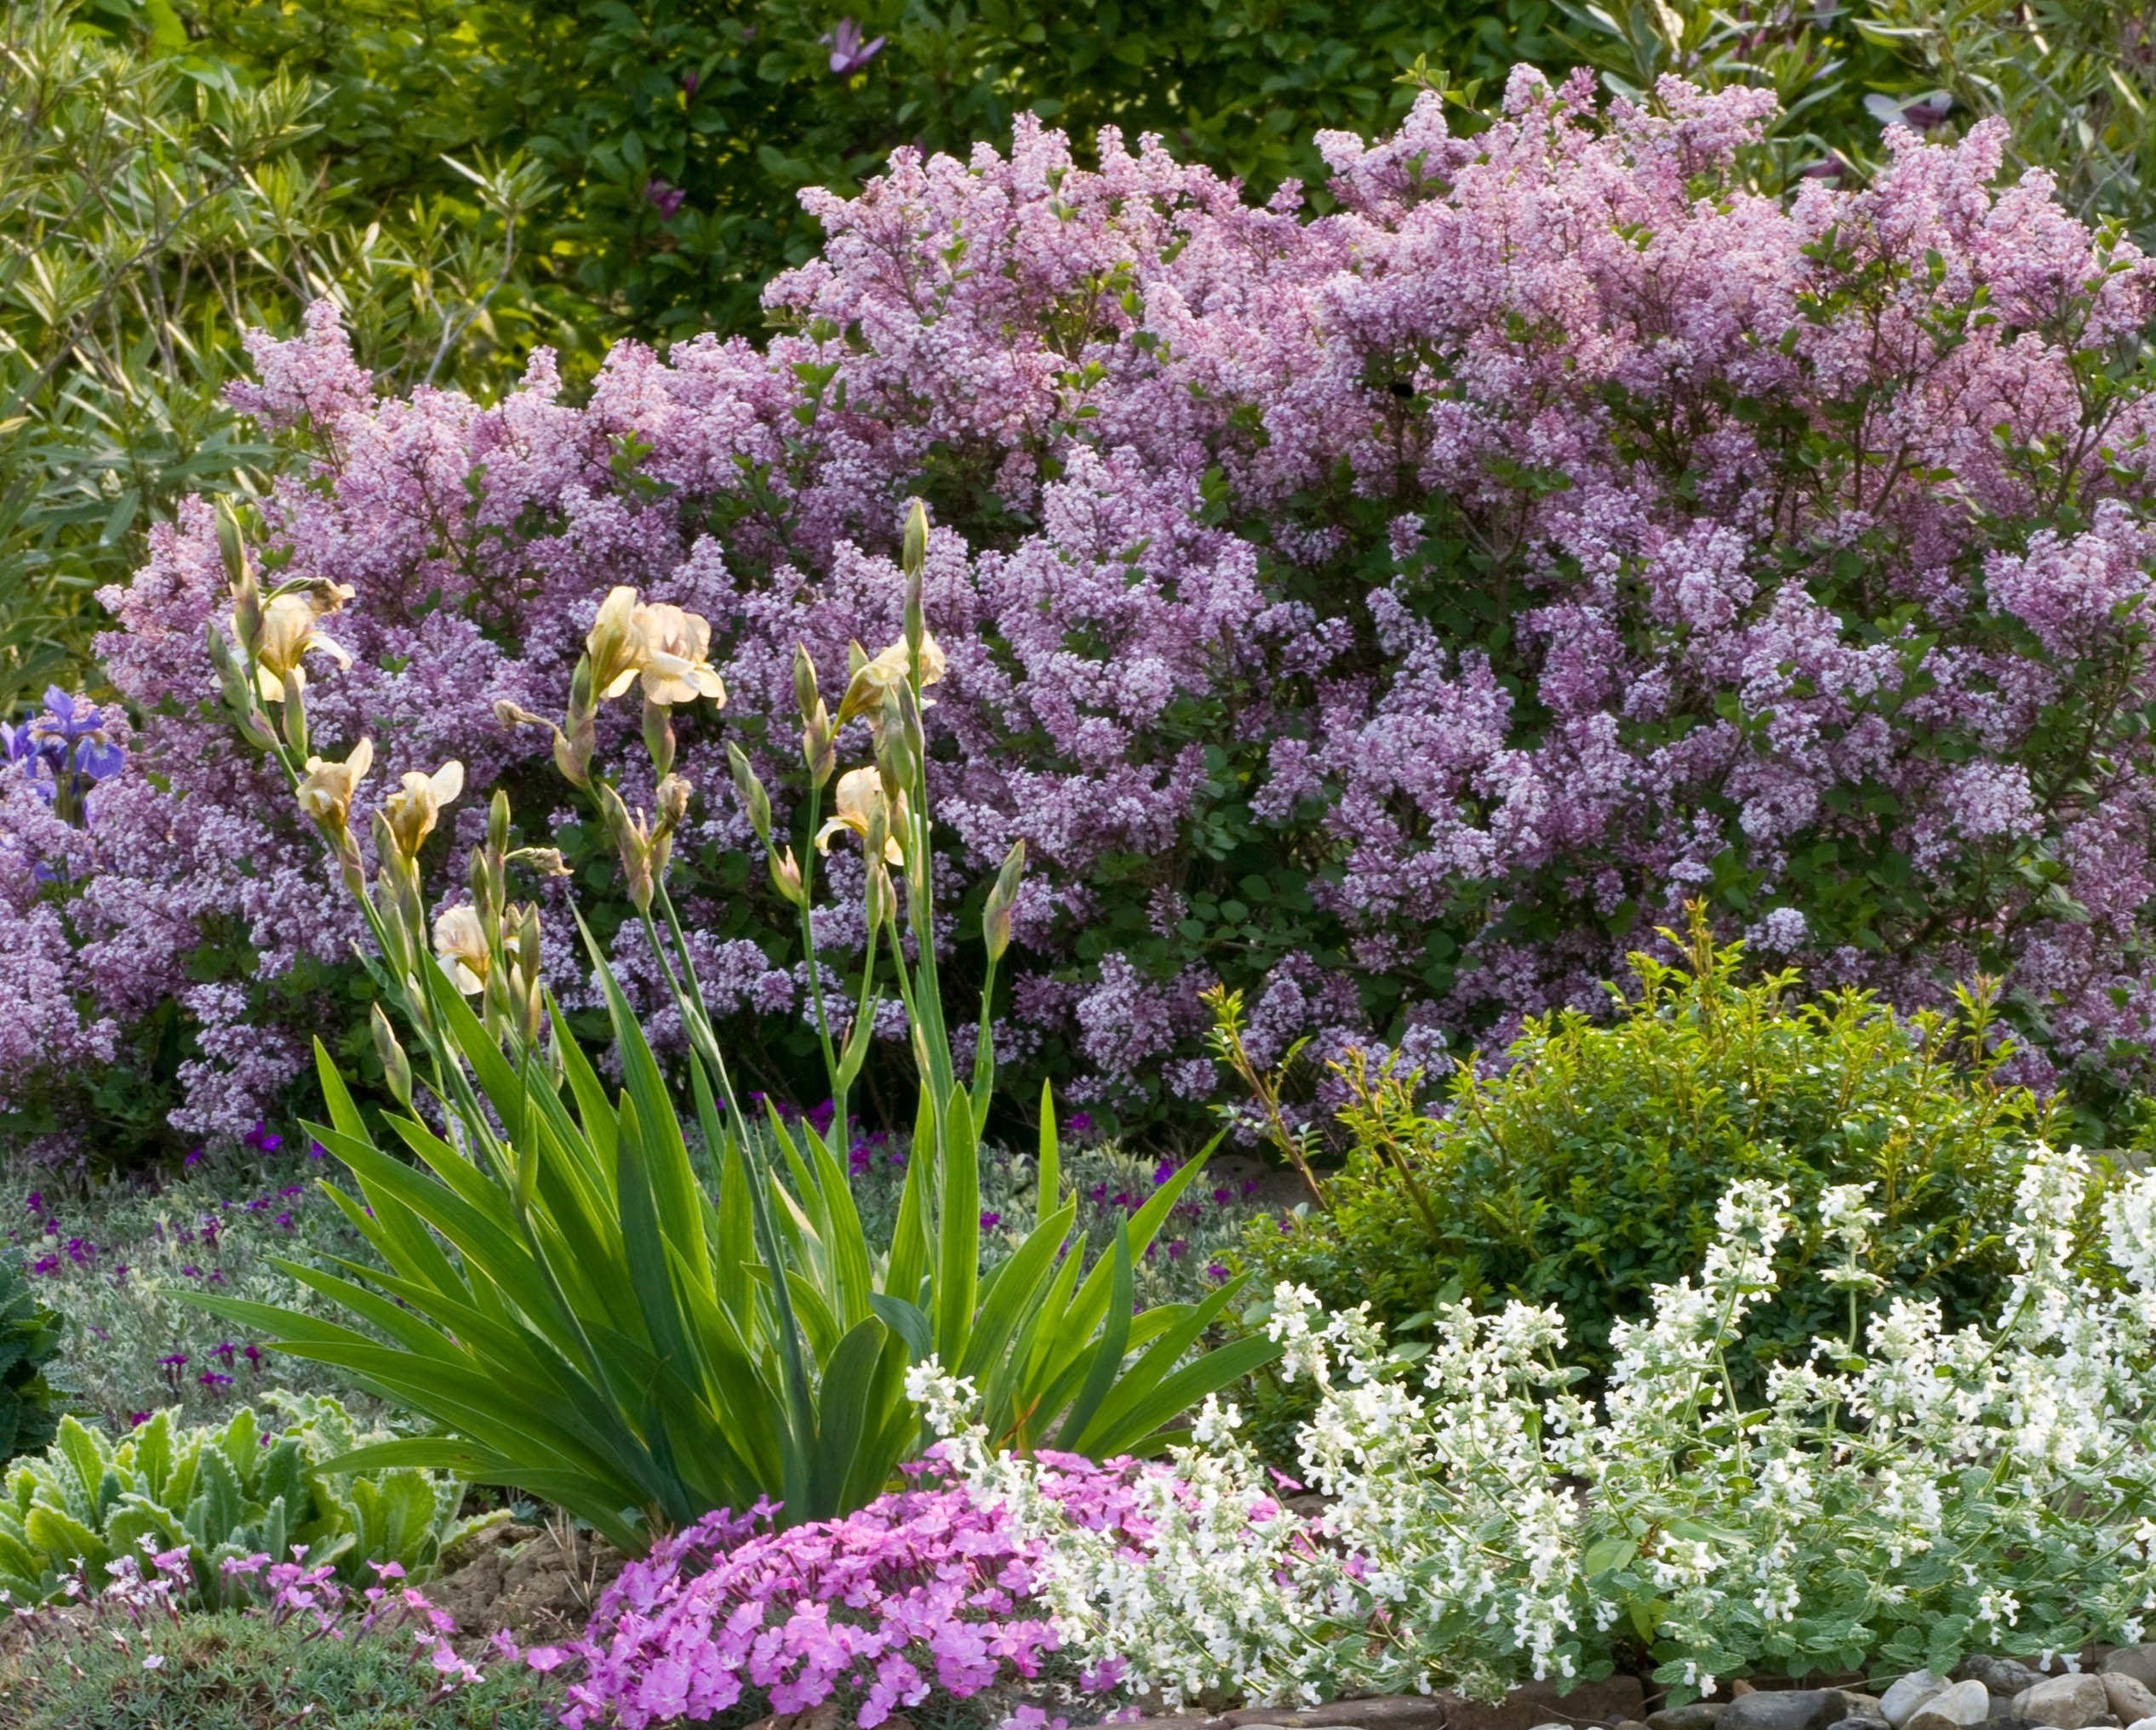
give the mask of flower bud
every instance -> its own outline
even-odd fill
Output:
[[[917,497],[911,504],[905,528],[902,553],[902,568],[909,574],[918,573],[924,568],[929,528],[929,520],[924,504]]]
[[[769,871],[774,885],[781,894],[796,906],[806,905],[806,895],[800,868],[792,848],[788,847],[781,853],[774,850],[767,854]]]
[[[895,922],[897,913],[896,891],[888,867],[880,858],[872,855],[869,862],[865,897],[866,919],[871,937],[885,925]]]
[[[770,842],[772,814],[769,799],[746,754],[731,741],[728,746],[729,766],[735,789],[757,836],[769,848]]]
[[[552,847],[532,847],[512,850],[507,856],[508,862],[524,865],[542,876],[563,877],[572,875],[560,850]]]
[[[1009,947],[1014,906],[1023,871],[1024,844],[1022,838],[1013,844],[986,897],[983,916],[983,934],[990,963],[998,962]]]
[[[537,1042],[545,1020],[542,930],[538,907],[529,905],[512,910],[515,930],[512,964],[513,986],[521,1001],[516,1005],[520,1015],[521,1031],[527,1044]]]
[[[584,789],[589,782],[591,764],[596,748],[596,702],[592,659],[587,655],[580,659],[573,674],[565,728],[555,732],[553,751],[558,769],[573,785]]]
[[[640,914],[649,911],[655,889],[650,837],[642,815],[632,817],[615,787],[603,780],[598,785],[601,805],[609,832],[615,841],[621,861],[627,894]]]
[[[804,722],[801,740],[803,760],[815,785],[819,788],[827,783],[835,768],[835,747],[836,730],[823,701],[818,697]]]
[[[235,632],[240,644],[251,659],[261,640],[264,614],[259,585],[245,549],[240,525],[229,504],[220,501],[217,512],[216,530],[221,559],[234,604]]]
[[[875,743],[875,758],[886,802],[895,808],[911,786],[918,762],[903,719],[904,707],[895,690],[886,692]]]
[[[925,635],[924,588],[928,532],[926,512],[918,500],[914,503],[906,525],[904,568],[906,579],[902,615],[903,640],[909,647],[919,644]]]
[[[863,833],[865,857],[872,860],[884,860],[888,865],[889,853],[897,852],[903,858],[902,846],[891,836],[888,805],[879,797],[868,808]]]
[[[371,1006],[370,1031],[375,1052],[384,1069],[386,1082],[393,1097],[407,1110],[411,1108],[413,1088],[410,1066],[405,1052],[379,1002]]]
[[[487,845],[491,853],[506,857],[509,850],[512,825],[512,809],[506,791],[497,788],[489,800]]]
[[[671,709],[666,705],[647,699],[643,705],[642,735],[656,775],[662,778],[671,774],[677,751],[677,740],[672,721]]]
[[[792,665],[792,680],[798,710],[805,724],[821,706],[814,662],[805,645],[798,643]]]
[[[216,508],[215,529],[221,560],[232,592],[237,594],[243,585],[254,580],[245,550],[243,532],[230,501],[220,500]]]
[[[500,912],[500,902],[495,894],[495,876],[489,849],[483,846],[474,846],[468,859],[467,885],[472,903],[483,919],[491,922]]]

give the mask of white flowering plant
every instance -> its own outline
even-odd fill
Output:
[[[2155,1597],[2156,1175],[2133,1175],[2107,1186],[2102,1204],[2116,1285],[2102,1289],[2073,1270],[2072,1219],[2096,1179],[2084,1155],[2037,1145],[2026,1160],[2011,1235],[2018,1270],[1995,1326],[1946,1330],[1936,1304],[1880,1289],[1863,1256],[1878,1211],[1866,1185],[1835,1186],[1818,1204],[1849,1304],[1846,1328],[1769,1373],[1762,1402],[1741,1403],[1728,1365],[1748,1314],[1771,1295],[1775,1247],[1793,1223],[1784,1190],[1741,1181],[1720,1202],[1718,1236],[1697,1275],[1661,1288],[1649,1318],[1620,1325],[1609,1390],[1594,1402],[1572,1390],[1560,1315],[1518,1303],[1493,1315],[1444,1309],[1427,1356],[1408,1364],[1359,1309],[1326,1316],[1306,1290],[1278,1286],[1267,1322],[1286,1373],[1315,1384],[1318,1404],[1300,1434],[1301,1472],[1324,1500],[1312,1512],[1286,1504],[1227,1407],[1215,1401],[1170,1464],[1122,1467],[1148,1537],[1088,1527],[1043,1486],[1056,1465],[992,1455],[964,1425],[965,1390],[927,1367],[915,1373],[932,1416],[954,1430],[943,1450],[980,1493],[1000,1499],[1052,1555],[1050,1596],[1067,1642],[1092,1664],[1121,1662],[1124,1683],[1181,1702],[1224,1693],[1270,1703],[1450,1686],[1486,1696],[1530,1677],[1567,1682],[1648,1668],[1679,1703],[1736,1674],[1951,1666],[1965,1650],[2074,1651],[2087,1639],[2138,1640]]]

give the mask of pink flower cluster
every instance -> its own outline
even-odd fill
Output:
[[[437,1699],[482,1679],[482,1669],[455,1650],[455,1624],[418,1589],[402,1584],[406,1571],[397,1563],[374,1563],[377,1582],[357,1591],[337,1579],[333,1564],[307,1565],[306,1546],[300,1545],[283,1562],[263,1553],[224,1558],[219,1567],[225,1606],[250,1604],[277,1626],[297,1619],[309,1638],[340,1641],[374,1633],[409,1635],[414,1664],[425,1663],[438,1680]],[[106,1579],[94,1580],[81,1569],[64,1580],[56,1606],[16,1606],[13,1616],[33,1627],[57,1614],[73,1636],[102,1628],[125,1649],[128,1638],[111,1625],[123,1620],[139,1630],[152,1620],[177,1624],[198,1596],[196,1569],[187,1546],[157,1552],[146,1537],[141,1557],[123,1555],[106,1565]],[[499,1633],[492,1644],[495,1657],[508,1661],[519,1657],[512,1642]],[[144,1659],[145,1668],[157,1668],[163,1660],[154,1654]]]
[[[1058,1640],[1044,1612],[1031,1602],[1036,1559],[995,1511],[984,1511],[964,1489],[918,1488],[884,1497],[846,1519],[775,1531],[767,1504],[741,1516],[715,1512],[629,1566],[601,1599],[584,1641],[566,1648],[540,1648],[526,1657],[540,1669],[580,1660],[584,1672],[569,1687],[569,1725],[617,1725],[621,1730],[711,1718],[749,1698],[777,1714],[802,1711],[836,1699],[864,1730],[928,1699],[933,1688],[961,1700],[1015,1676],[1034,1677]]]
[[[2038,1070],[2129,1077],[2144,1064],[2156,996],[2145,956],[2156,888],[2156,751],[2146,727],[2153,400],[2129,363],[2156,306],[2150,261],[2069,218],[2039,173],[2001,187],[1999,124],[1942,147],[1898,129],[1871,185],[1758,197],[1733,167],[1770,99],[1665,83],[1651,111],[1519,71],[1487,128],[1455,137],[1433,96],[1387,139],[1324,138],[1335,208],[1319,217],[1105,133],[1095,169],[1022,116],[1010,153],[894,160],[855,199],[808,195],[829,237],[820,257],[769,285],[773,339],[618,346],[580,403],[544,355],[498,406],[437,391],[380,399],[325,307],[298,342],[260,343],[246,405],[319,452],[266,504],[273,561],[357,591],[339,631],[357,665],[310,689],[325,748],[371,734],[388,775],[461,757],[477,790],[506,777],[531,822],[563,805],[539,733],[503,734],[495,701],[555,711],[597,598],[623,581],[708,615],[732,702],[683,738],[683,768],[703,791],[682,889],[719,996],[749,1025],[803,1012],[784,908],[696,862],[748,841],[722,761],[731,736],[790,803],[790,657],[800,641],[835,686],[852,638],[875,648],[900,628],[895,539],[909,496],[933,507],[926,606],[951,669],[928,722],[953,895],[1021,836],[1029,848],[1003,1047],[1120,1114],[1195,1108],[1210,1089],[1198,993],[1218,975],[1247,991],[1254,1051],[1390,1045],[1418,1059],[1557,1004],[1590,1003],[1627,949],[1695,894],[1761,945],[1917,1002],[1979,968],[2004,973]],[[210,515],[197,505],[159,534],[103,645],[110,678],[145,719],[87,840],[32,834],[15,852],[74,847],[66,890],[1,888],[0,989],[65,1023],[35,1044],[68,1062],[98,1053],[158,998],[179,996],[198,1026],[176,1119],[186,1134],[238,1133],[290,1071],[354,928],[281,795],[224,736],[201,637],[222,591]],[[843,967],[861,930],[843,907],[819,922],[826,961]],[[0,1038],[9,1087],[34,1052]]]

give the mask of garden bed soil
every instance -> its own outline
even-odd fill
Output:
[[[553,1527],[504,1523],[482,1533],[452,1558],[446,1569],[422,1588],[434,1605],[454,1619],[457,1630],[454,1643],[469,1658],[498,1631],[506,1631],[521,1645],[546,1644],[580,1636],[598,1597],[625,1567],[626,1557],[603,1539],[584,1531],[564,1534]]]

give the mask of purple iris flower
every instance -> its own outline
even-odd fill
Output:
[[[34,791],[64,820],[77,827],[89,827],[91,793],[98,785],[118,774],[125,763],[125,750],[109,735],[107,717],[100,706],[54,685],[46,690],[44,712],[15,727],[0,726],[6,763],[23,768]]]
[[[821,43],[830,48],[829,64],[833,75],[845,77],[866,67],[885,45],[886,38],[879,36],[864,43],[861,26],[850,17],[842,19],[833,31],[818,38]]]

